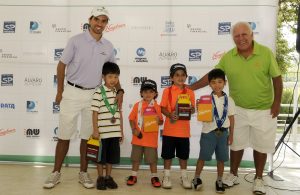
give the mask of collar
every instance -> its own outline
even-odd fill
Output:
[[[104,84],[102,85],[105,90],[105,91],[109,92],[113,92],[116,93],[116,88],[111,89],[106,86]]]
[[[91,34],[89,30],[89,29],[85,31],[85,36],[87,40],[87,41],[92,42],[98,43],[101,44],[103,43],[102,40],[103,37],[100,37],[102,38],[98,41],[96,41],[96,40]]]
[[[258,48],[260,48],[258,43],[257,42],[253,40],[253,45],[254,43],[253,48],[254,46],[252,55],[259,55],[259,53],[260,49]],[[236,46],[234,49],[233,47],[233,55],[237,56],[238,55],[238,51]]]
[[[184,89],[181,89],[177,86],[173,84],[171,87],[171,91],[172,90],[182,91]],[[185,87],[186,87],[186,86],[185,85]]]

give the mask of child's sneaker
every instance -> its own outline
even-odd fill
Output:
[[[187,189],[191,189],[192,187],[191,182],[188,177],[189,176],[183,176],[179,179],[181,180],[181,185],[182,183],[183,188]]]
[[[155,187],[161,187],[161,184],[158,177],[152,177],[151,180],[152,186]]]
[[[223,183],[221,180],[220,182],[216,181],[215,186],[216,184],[216,192],[219,193],[224,193],[225,191],[225,189],[223,185]]]
[[[136,182],[137,184],[137,176],[129,176],[127,180],[127,185],[131,186],[135,184]]]
[[[105,179],[105,184],[107,188],[113,189],[117,189],[118,187],[118,186],[111,176],[106,176]]]
[[[196,178],[192,180],[192,185],[193,189],[197,190],[197,191],[201,189],[202,185],[202,180],[200,178]]]
[[[164,176],[163,179],[162,183],[162,187],[166,189],[171,189],[172,188],[172,184],[171,181],[170,176]]]
[[[56,172],[51,173],[48,177],[44,183],[43,187],[48,189],[52,188],[59,183],[60,183],[61,172],[60,174],[58,171],[54,171]]]
[[[97,189],[100,190],[106,190],[107,189],[105,184],[105,180],[103,176],[98,176],[97,183]]]

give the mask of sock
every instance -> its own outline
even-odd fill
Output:
[[[194,177],[195,181],[198,177],[200,180],[200,175],[195,175]]]
[[[181,176],[183,177],[187,177],[187,170],[185,169],[181,169]]]
[[[220,176],[218,176],[217,179],[218,182],[222,182],[222,177]]]
[[[170,176],[170,169],[164,169],[164,176]]]
[[[158,177],[158,174],[156,173],[151,173],[151,178],[156,177]]]
[[[131,173],[132,176],[137,176],[137,171],[132,171],[132,175]]]

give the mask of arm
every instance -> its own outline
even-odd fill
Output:
[[[202,88],[208,85],[208,72],[207,74],[203,76],[203,77],[193,84],[188,87],[193,90],[198,90],[196,89]]]
[[[62,99],[62,94],[64,90],[64,86],[65,72],[66,64],[65,64],[60,61],[59,62],[57,66],[57,91],[56,98],[55,100],[57,104],[61,104],[60,103]]]
[[[98,113],[97,111],[93,111],[92,114],[93,131],[92,137],[96,139],[99,139],[100,137],[98,126]]]
[[[230,124],[229,131],[228,141],[228,145],[231,145],[233,141],[234,126],[234,115],[230,115],[232,116],[228,116]]]
[[[171,118],[169,119],[176,121],[174,120],[178,120],[178,116],[176,115],[175,111],[173,112],[169,112],[166,107],[161,107],[161,111],[167,118]]]
[[[117,93],[116,100],[117,104],[118,102],[118,109],[119,107],[121,111],[123,100],[124,90],[121,88],[120,81],[119,81],[116,86]]]
[[[271,112],[272,118],[273,118],[277,117],[280,111],[280,106],[282,94],[283,86],[282,78],[283,77],[280,76],[272,78],[274,91],[274,99],[273,103],[271,107]]]
[[[130,125],[132,132],[133,135],[138,136],[140,133],[140,131],[138,131],[135,125],[135,121],[131,120],[129,120]]]
[[[123,116],[122,111],[119,111],[120,117],[120,122],[121,134],[120,143],[123,143],[124,139],[123,126]]]

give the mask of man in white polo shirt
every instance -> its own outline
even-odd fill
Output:
[[[63,161],[68,151],[71,137],[77,132],[77,127],[78,119],[81,118],[80,136],[81,140],[80,149],[80,163],[79,182],[86,188],[94,188],[94,183],[87,172],[88,162],[85,157],[87,146],[87,141],[92,133],[92,113],[90,107],[95,87],[101,84],[102,68],[104,63],[109,61],[114,62],[115,60],[113,44],[102,36],[109,19],[109,13],[103,6],[92,10],[89,20],[90,27],[87,31],[74,36],[70,38],[65,48],[62,56],[57,66],[57,75],[58,85],[57,89],[56,102],[60,104],[58,140],[56,148],[54,169],[47,179],[44,184],[44,188],[52,188],[60,182],[61,170]],[[119,83],[117,87],[118,93],[118,103],[120,107],[121,105],[124,91],[121,88]],[[65,76],[67,83],[64,87]]]

